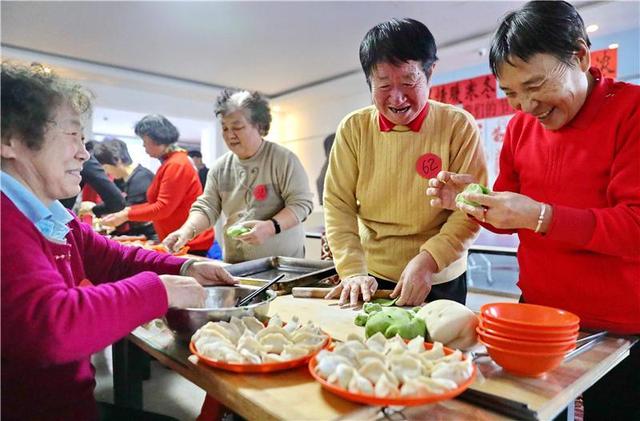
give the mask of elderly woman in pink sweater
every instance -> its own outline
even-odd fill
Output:
[[[234,280],[224,269],[211,263],[190,261],[133,247],[124,247],[97,234],[64,209],[58,200],[79,194],[81,164],[89,158],[83,143],[82,117],[90,108],[89,95],[79,87],[38,69],[3,64],[1,74],[1,227],[1,333],[2,377],[1,410],[3,419],[98,419],[98,413],[93,394],[95,383],[89,356],[122,338],[137,326],[163,315],[169,306],[184,307],[201,305],[207,296],[202,284],[233,284]],[[96,286],[82,287],[82,280],[87,280]]]

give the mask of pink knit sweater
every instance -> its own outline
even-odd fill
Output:
[[[93,367],[90,362],[91,355],[122,338],[136,327],[165,313],[168,305],[166,292],[157,273],[177,274],[184,260],[137,248],[123,246],[94,233],[89,226],[74,219],[68,224],[71,230],[67,237],[67,245],[48,241],[3,193],[1,201],[1,339],[2,374],[1,410],[3,419],[96,419],[97,415],[93,392],[95,384]],[[82,279],[89,279],[96,287],[78,287]]]

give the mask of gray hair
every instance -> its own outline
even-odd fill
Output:
[[[142,137],[146,135],[157,144],[169,145],[178,141],[180,135],[178,129],[165,117],[161,115],[156,114],[143,117],[140,121],[136,123],[134,130],[137,136]]]
[[[266,136],[269,131],[272,118],[268,102],[262,95],[255,91],[251,92],[244,90],[239,91],[229,90],[224,90],[220,96],[216,99],[215,113],[216,117],[220,116],[224,117],[232,113],[240,110],[244,112],[251,124],[259,130],[261,136]]]

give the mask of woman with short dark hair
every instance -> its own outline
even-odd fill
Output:
[[[492,193],[487,195],[465,194],[466,199],[481,206],[457,205],[487,228],[499,232],[518,233],[520,240],[518,255],[520,274],[518,283],[524,301],[565,309],[579,315],[582,328],[606,330],[618,334],[640,334],[640,87],[604,77],[598,68],[591,67],[589,41],[582,19],[573,6],[563,1],[530,2],[505,17],[494,36],[490,51],[490,64],[500,86],[517,112],[508,124],[500,157],[500,170]],[[631,355],[584,394],[585,418],[604,419],[640,419],[640,346],[631,349]],[[457,207],[452,198],[474,178],[463,174],[440,173],[436,179],[432,179],[427,194],[434,196],[431,203],[452,209]]]
[[[197,172],[187,155],[187,151],[177,146],[179,131],[166,117],[159,115],[147,115],[137,122],[134,131],[142,139],[145,150],[151,157],[159,159],[162,163],[146,193],[146,203],[128,206],[122,211],[108,216],[103,219],[103,225],[118,226],[128,221],[151,221],[160,241],[164,240],[168,235],[182,226],[187,219],[191,205],[202,193],[202,189]],[[187,244],[190,253],[205,256],[207,252],[213,243],[214,235],[213,229],[205,229],[198,235],[191,236]]]

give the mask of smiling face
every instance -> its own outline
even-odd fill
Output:
[[[511,106],[517,110],[533,115],[548,130],[559,130],[573,119],[582,107],[588,95],[593,78],[588,71],[590,63],[588,51],[581,51],[576,54],[574,66],[570,66],[549,54],[535,54],[526,62],[518,58],[511,58],[513,65],[504,62],[500,67],[498,79],[499,85],[506,95]]]
[[[33,192],[45,205],[49,205],[52,201],[72,197],[80,193],[81,170],[84,162],[89,159],[89,154],[84,145],[83,128],[79,115],[69,105],[62,105],[55,110],[52,121],[45,127],[44,137],[41,148],[37,150],[28,149],[23,141],[12,137],[7,144],[2,145],[3,168],[10,174]]]
[[[223,117],[221,121],[223,137],[228,148],[241,159],[247,159],[253,156],[258,150],[262,142],[262,138],[257,127],[251,124],[244,111],[239,110],[234,112],[230,113]]]
[[[429,82],[419,62],[411,60],[397,65],[384,62],[376,65],[371,74],[371,86],[373,102],[380,113],[396,125],[406,125],[415,119],[425,106],[429,95]]]

